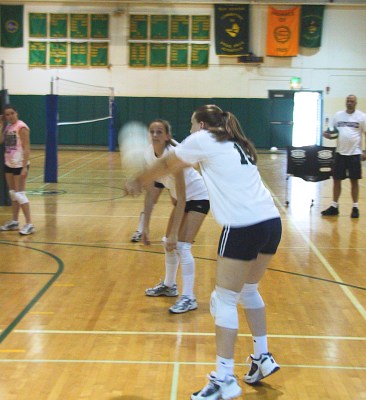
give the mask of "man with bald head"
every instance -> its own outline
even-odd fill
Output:
[[[351,218],[359,218],[359,209],[358,205],[359,191],[359,181],[362,177],[362,168],[361,161],[366,159],[366,152],[362,150],[362,134],[366,132],[366,116],[363,112],[356,110],[357,98],[355,95],[348,95],[346,99],[346,110],[337,112],[334,116],[332,125],[337,135],[333,134],[328,130],[322,135],[329,139],[337,139],[337,143],[333,168],[333,200],[331,206],[320,213],[324,216],[335,216],[339,215],[339,206],[338,201],[341,194],[341,181],[345,179],[349,178],[351,183],[351,195],[353,203],[351,214]]]

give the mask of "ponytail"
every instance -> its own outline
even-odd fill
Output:
[[[225,141],[231,141],[237,143],[251,160],[255,164],[257,161],[257,153],[254,146],[244,133],[242,128],[239,122],[233,113],[223,111],[215,105],[207,105],[198,108],[194,114],[195,120],[204,122],[208,130],[215,136],[216,140],[220,142]]]

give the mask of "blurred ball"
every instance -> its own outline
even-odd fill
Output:
[[[144,160],[144,154],[146,149],[149,145],[148,136],[148,129],[143,123],[136,121],[131,121],[123,125],[118,136],[122,167],[123,169],[128,175],[135,174],[143,169],[145,161]]]
[[[270,151],[277,151],[278,149],[278,148],[274,146],[270,148]]]

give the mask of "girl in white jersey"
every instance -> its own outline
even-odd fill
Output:
[[[152,297],[163,296],[173,297],[178,296],[176,281],[177,270],[180,262],[182,274],[182,295],[169,311],[173,313],[182,313],[197,309],[197,303],[194,293],[195,262],[191,250],[192,243],[209,209],[208,193],[201,176],[194,168],[190,167],[176,173],[160,178],[146,187],[146,192],[144,208],[144,221],[142,235],[142,239],[145,245],[150,245],[149,228],[152,211],[161,191],[166,187],[169,191],[174,207],[171,213],[164,240],[165,256],[165,279],[152,288],[146,289],[145,294]],[[148,166],[152,165],[160,158],[172,152],[177,144],[172,138],[170,124],[164,120],[158,119],[151,122],[149,126],[149,132],[152,143],[145,153],[145,159]]]
[[[20,208],[24,214],[26,223],[19,232],[22,235],[28,235],[34,233],[34,227],[31,220],[29,201],[25,193],[25,188],[26,180],[28,175],[30,150],[30,132],[29,128],[23,121],[19,120],[17,110],[12,105],[6,105],[3,110],[3,114],[0,119],[1,129],[0,143],[5,142],[5,176],[9,191],[10,198],[12,202],[12,214],[13,219],[0,226],[0,231],[19,230],[19,224],[18,220]]]
[[[215,219],[223,228],[219,244],[216,277],[216,287],[211,296],[211,313],[215,320],[216,330],[216,372],[211,372],[208,384],[201,390],[191,395],[191,400],[207,400],[232,399],[241,395],[241,389],[234,375],[234,349],[238,328],[237,302],[243,306],[248,324],[253,336],[254,353],[251,357],[250,371],[243,378],[246,383],[253,384],[278,370],[279,366],[268,351],[267,342],[265,307],[258,290],[258,284],[279,244],[281,237],[281,222],[278,211],[269,192],[263,184],[256,165],[256,154],[255,149],[245,136],[236,117],[231,112],[224,112],[216,105],[207,105],[199,108],[193,113],[191,133],[174,152],[163,158],[150,169],[146,171],[127,184],[127,190],[131,193],[138,193],[143,185],[168,172],[175,172],[195,163],[199,163],[210,197],[210,202]]]

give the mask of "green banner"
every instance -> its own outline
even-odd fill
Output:
[[[91,14],[91,38],[100,39],[105,39],[109,38],[109,15],[107,14]]]
[[[150,46],[150,67],[167,67],[167,53],[168,45],[165,43],[151,43]]]
[[[170,46],[170,66],[176,68],[183,68],[188,66],[188,44],[186,43],[172,43]]]
[[[86,42],[78,43],[72,42],[70,45],[70,65],[73,67],[87,67],[88,65],[88,43]]]
[[[66,14],[50,14],[50,37],[53,38],[66,38],[67,36],[68,20],[68,15]]]
[[[16,48],[23,47],[23,6],[4,5],[0,5],[0,12],[1,16],[0,20],[1,24],[1,47],[12,48]]]
[[[170,16],[171,20],[171,27],[170,38],[173,40],[188,40],[189,36],[189,16],[187,15],[172,15]]]
[[[143,67],[147,67],[147,43],[131,43],[129,44],[130,50],[129,66],[139,68]]]
[[[71,14],[70,17],[70,37],[74,39],[83,39],[88,38],[88,14]]]
[[[324,12],[324,5],[301,5],[301,17],[300,40],[300,46],[308,48],[317,48],[321,46],[321,41],[322,31]]]
[[[31,42],[33,41],[29,42],[29,67],[44,67],[46,66],[47,46],[46,42]]]
[[[231,5],[215,4],[215,46],[217,55],[236,56],[244,55],[249,53],[249,5],[242,4],[244,5],[235,4]]]
[[[66,67],[67,65],[67,43],[65,42],[50,42],[49,45],[50,45],[49,56],[49,66],[52,67]]]
[[[109,65],[109,53],[108,55],[109,46],[108,42],[91,42],[90,45],[90,66],[93,67],[108,67]]]
[[[208,68],[209,54],[209,45],[207,44],[192,44],[191,55],[191,68]]]
[[[169,24],[169,19],[168,15],[151,15],[150,20],[150,38],[154,40],[159,39],[161,40],[168,39],[169,34],[168,30]]]
[[[148,23],[148,16],[146,15],[132,15],[131,13],[130,18],[130,39],[134,39],[139,40],[147,39]]]
[[[42,38],[46,38],[47,36],[47,14],[45,13],[29,13],[29,36],[31,37]]]
[[[210,16],[208,15],[195,15],[193,16],[192,17],[192,40],[209,40],[210,38]]]

